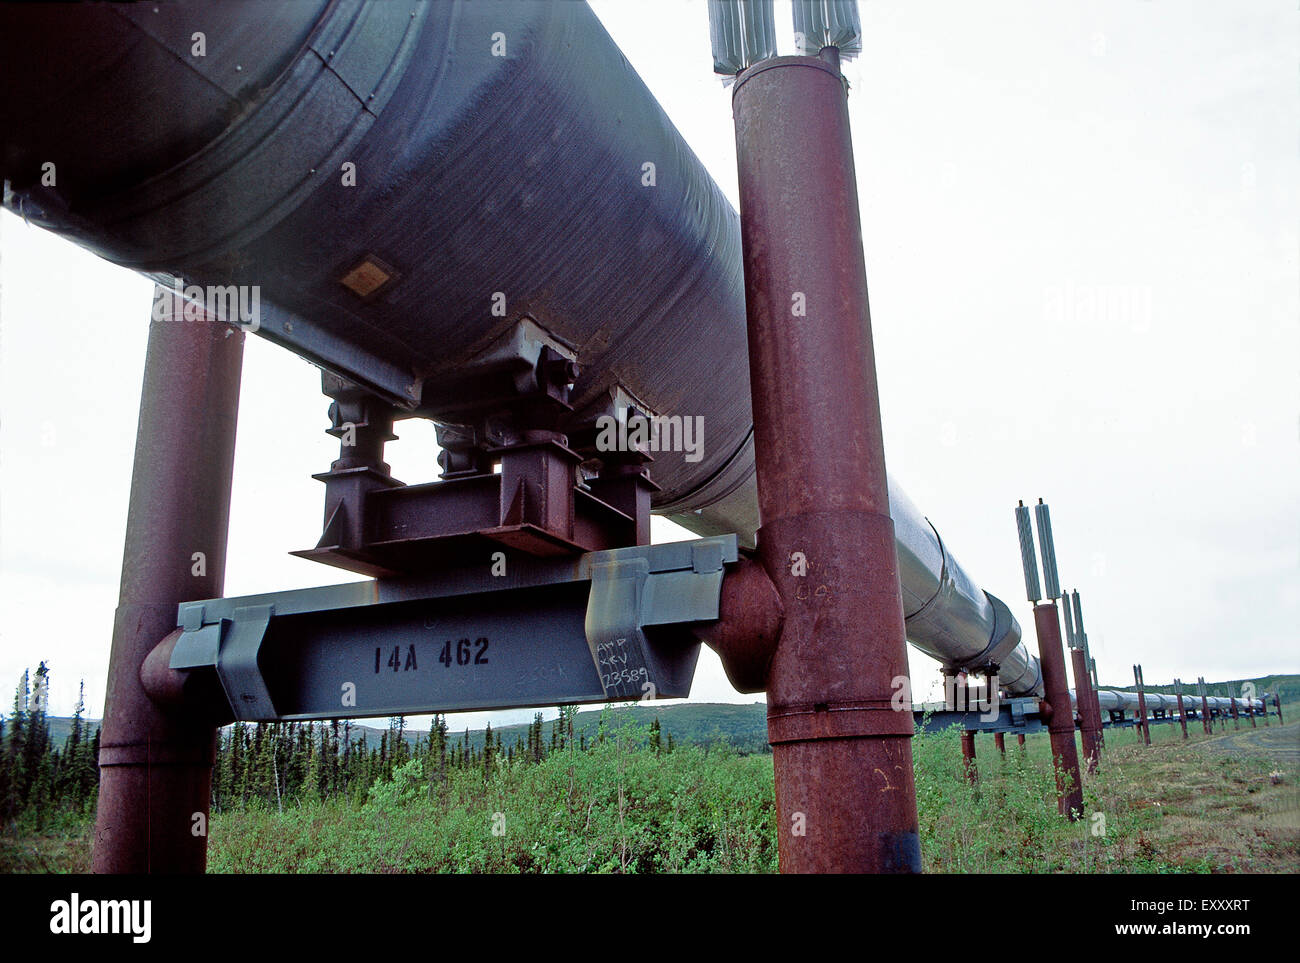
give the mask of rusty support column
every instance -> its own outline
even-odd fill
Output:
[[[1177,697],[1179,717],[1182,730],[1182,735],[1184,740],[1188,740],[1188,733],[1186,719],[1186,715],[1182,690],[1181,679],[1175,679],[1174,681]]]
[[[903,611],[889,502],[845,82],[829,56],[768,58],[739,74],[733,90],[758,493],[761,521],[759,556],[785,608],[785,625],[767,677],[769,740],[773,744],[780,866],[783,872],[918,872],[920,853],[911,748],[912,713],[891,710],[893,682],[908,675]]]
[[[1003,733],[999,732],[995,734],[995,746],[1000,753],[1003,759],[1005,759],[1006,755],[1005,737]]]
[[[1075,697],[1079,719],[1081,737],[1088,773],[1094,772],[1099,758],[1101,722],[1097,698],[1091,684],[1084,651],[1080,648],[1071,648],[1071,654],[1075,685]]]
[[[976,761],[975,741],[976,731],[972,730],[963,730],[961,737],[961,744],[963,760],[963,770],[966,781],[974,786],[978,783],[978,771]]]
[[[1283,715],[1280,703],[1280,695],[1275,693],[1274,696],[1274,703],[1277,714],[1279,718],[1279,724],[1284,725]]]
[[[118,608],[115,615],[99,761],[100,781],[92,864],[95,873],[202,873],[206,864],[206,832],[216,731],[214,724],[166,714],[146,696],[139,676],[144,659],[176,626],[178,602],[222,596],[244,333],[207,317],[184,321],[179,303],[173,302],[170,320],[154,321],[150,327],[135,451]]]
[[[1151,743],[1142,674],[1140,665],[1134,665],[1133,669],[1138,698],[1138,721],[1139,733],[1145,746],[1149,747]]]
[[[1212,724],[1208,702],[1207,689],[1203,677],[1198,677],[1198,685],[1202,700],[1202,724],[1205,734],[1212,735]]]
[[[1044,709],[1047,714],[1058,793],[1058,810],[1063,815],[1077,820],[1083,813],[1082,784],[1075,735],[1074,715],[1071,705],[1060,633],[1059,614],[1054,600],[1034,606],[1035,623],[1046,702]]]
[[[1019,747],[1023,750],[1025,745],[1025,735],[1022,733],[1017,733],[1017,742]]]
[[[1230,705],[1232,718],[1234,722],[1234,730],[1239,730],[1240,726],[1239,719],[1239,714],[1236,696],[1230,698],[1232,699]]]

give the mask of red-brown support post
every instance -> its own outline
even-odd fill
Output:
[[[1175,679],[1174,682],[1177,698],[1179,717],[1182,730],[1182,735],[1184,740],[1188,740],[1188,734],[1185,709],[1182,688],[1182,684],[1180,679]]]
[[[1252,697],[1246,700],[1246,713],[1250,721],[1252,728],[1257,728],[1255,717],[1255,713],[1253,705],[1254,699]]]
[[[760,513],[759,556],[783,603],[786,620],[767,680],[769,742],[773,744],[780,867],[783,872],[919,872],[920,852],[911,748],[912,713],[890,710],[895,681],[908,675],[897,559],[889,502],[846,89],[833,47],[823,57],[771,57],[739,73],[733,89],[757,482]]]
[[[1080,594],[1077,589],[1072,592],[1073,608],[1078,645],[1083,651],[1084,667],[1092,694],[1092,709],[1096,727],[1096,743],[1099,751],[1105,749],[1105,737],[1101,711],[1097,694],[1097,683],[1095,661],[1091,656],[1083,621]],[[1069,598],[1063,595],[1062,602],[1064,607],[1068,609],[1071,607]]]
[[[1280,703],[1280,695],[1275,693],[1274,696],[1274,703],[1277,714],[1279,718],[1279,724],[1284,725],[1283,715]]]
[[[1143,741],[1145,746],[1149,747],[1151,743],[1149,729],[1148,719],[1141,668],[1140,665],[1134,665],[1134,675],[1138,698],[1138,722],[1139,734]]]
[[[97,873],[201,873],[205,870],[207,821],[216,730],[211,722],[189,720],[163,711],[146,696],[139,674],[145,658],[177,625],[177,603],[222,596],[244,332],[206,317],[185,321],[179,300],[171,302],[170,320],[155,320],[150,327],[135,451],[119,599],[114,625],[99,759],[100,783],[91,868]]]
[[[1035,606],[1034,613],[1046,702],[1043,708],[1047,714],[1058,793],[1058,811],[1074,820],[1080,818],[1083,811],[1082,784],[1075,735],[1074,714],[1072,710],[1060,633],[1059,615],[1054,600]]]
[[[1017,739],[1018,745],[1023,751],[1025,744],[1025,735],[1022,733],[1017,733]]]
[[[1234,729],[1240,729],[1239,716],[1236,696],[1231,697],[1231,713],[1234,724]]]
[[[963,769],[966,781],[973,785],[978,783],[978,771],[976,761],[975,741],[976,731],[972,730],[964,730],[961,735],[961,744],[963,760]]]
[[[1079,719],[1081,737],[1088,773],[1094,772],[1099,758],[1101,721],[1096,694],[1092,688],[1083,648],[1071,648],[1071,654],[1075,685],[1075,698]]]
[[[1005,738],[1003,732],[997,732],[995,735],[995,746],[1002,756],[1005,760],[1006,754]]]
[[[1202,723],[1205,734],[1212,735],[1212,724],[1208,702],[1207,688],[1203,677],[1198,677],[1198,685],[1202,700]]]

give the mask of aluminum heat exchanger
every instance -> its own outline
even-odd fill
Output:
[[[733,532],[750,545],[758,528],[739,221],[736,213],[585,3],[439,3],[302,0],[297,3],[182,3],[109,6],[0,6],[0,156],[7,208],[162,283],[257,291],[260,314],[250,328],[417,416],[453,424],[456,373],[527,316],[582,366],[570,399],[579,411],[617,394],[656,414],[703,418],[705,441],[701,460],[661,451],[654,460],[655,508],[703,536]],[[1007,607],[968,576],[921,513],[890,484],[909,641],[951,669],[999,666],[1001,684],[1012,696],[1041,692],[1040,671]]]

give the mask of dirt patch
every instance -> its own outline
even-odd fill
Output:
[[[1228,755],[1257,757],[1263,755],[1291,765],[1300,765],[1300,724],[1292,723],[1285,726],[1260,727],[1229,732],[1212,737],[1196,744],[1196,748],[1205,752],[1223,753]]]

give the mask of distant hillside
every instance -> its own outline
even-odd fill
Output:
[[[727,741],[741,753],[768,752],[766,733],[766,706],[763,702],[744,705],[701,703],[655,707],[640,705],[610,710],[610,725],[617,726],[628,716],[636,723],[648,725],[658,717],[664,740],[671,733],[675,742],[706,745],[720,741]],[[589,741],[595,737],[603,709],[580,710],[575,719],[575,739],[585,733]],[[55,746],[61,747],[70,733],[72,721],[71,717],[48,717],[51,739]],[[527,744],[528,723],[500,727],[502,746],[513,746],[517,738]],[[371,725],[353,723],[353,734],[365,734],[368,745],[377,746],[386,728],[373,725],[376,720],[367,720]],[[470,745],[476,749],[482,749],[485,737],[485,729],[470,730]],[[427,730],[406,730],[403,738],[412,744],[427,737]],[[449,738],[459,743],[465,734],[463,729],[449,731]],[[101,720],[91,719],[82,721],[92,735]],[[544,722],[544,739],[549,744],[552,719]]]
[[[746,705],[705,703],[664,706],[638,705],[609,710],[611,725],[616,726],[626,717],[646,726],[655,718],[659,718],[664,740],[671,733],[675,742],[706,745],[725,740],[742,753],[768,753],[765,703],[757,702]],[[1266,676],[1251,679],[1259,693],[1279,693],[1285,713],[1290,706],[1300,715],[1300,674]],[[575,738],[584,733],[589,741],[596,735],[603,709],[588,709],[578,712],[575,721]],[[71,730],[71,717],[49,717],[51,736],[55,745],[61,747]],[[502,746],[513,746],[518,738],[527,744],[528,723],[505,726],[500,729]],[[1208,682],[1210,694],[1240,694],[1244,679]],[[352,732],[366,735],[368,745],[377,746],[386,728],[354,723]],[[484,729],[470,730],[469,740],[472,747],[481,751],[484,741]],[[411,744],[428,737],[425,730],[409,730],[403,734],[407,742]],[[1172,686],[1147,685],[1148,691],[1172,693]],[[544,740],[549,744],[552,720],[544,722]],[[449,739],[460,742],[464,734],[462,730],[449,732]],[[100,720],[84,720],[92,735]],[[1194,691],[1194,680],[1184,680],[1184,692]],[[1124,686],[1127,691],[1134,691],[1134,686]]]
[[[1239,679],[1214,682],[1207,679],[1207,694],[1223,696],[1241,696],[1243,682],[1251,681],[1255,686],[1258,697],[1265,693],[1280,695],[1284,714],[1289,706],[1295,706],[1300,697],[1300,675],[1291,675],[1273,675],[1248,679]],[[1157,685],[1147,684],[1144,688],[1149,691],[1165,694],[1174,694],[1173,685]],[[1183,679],[1184,696],[1196,693],[1196,679]],[[1136,691],[1136,687],[1132,685],[1121,687],[1121,691]]]
[[[742,753],[767,753],[766,703],[744,705],[703,703],[654,707],[642,705],[609,709],[610,726],[616,727],[629,717],[635,723],[648,725],[658,717],[664,741],[671,734],[675,742],[705,745],[726,741]],[[595,737],[604,708],[578,711],[574,726],[575,740],[584,733],[589,741]],[[493,728],[494,734],[500,732],[502,746],[513,746],[517,739],[527,744],[528,723]],[[469,741],[473,748],[482,749],[486,730],[470,730]],[[374,744],[384,730],[365,727],[368,744]],[[458,743],[463,739],[465,729],[449,731],[448,738]],[[549,744],[552,720],[544,722],[543,739]],[[424,738],[426,734],[418,732],[405,734],[408,741]]]

